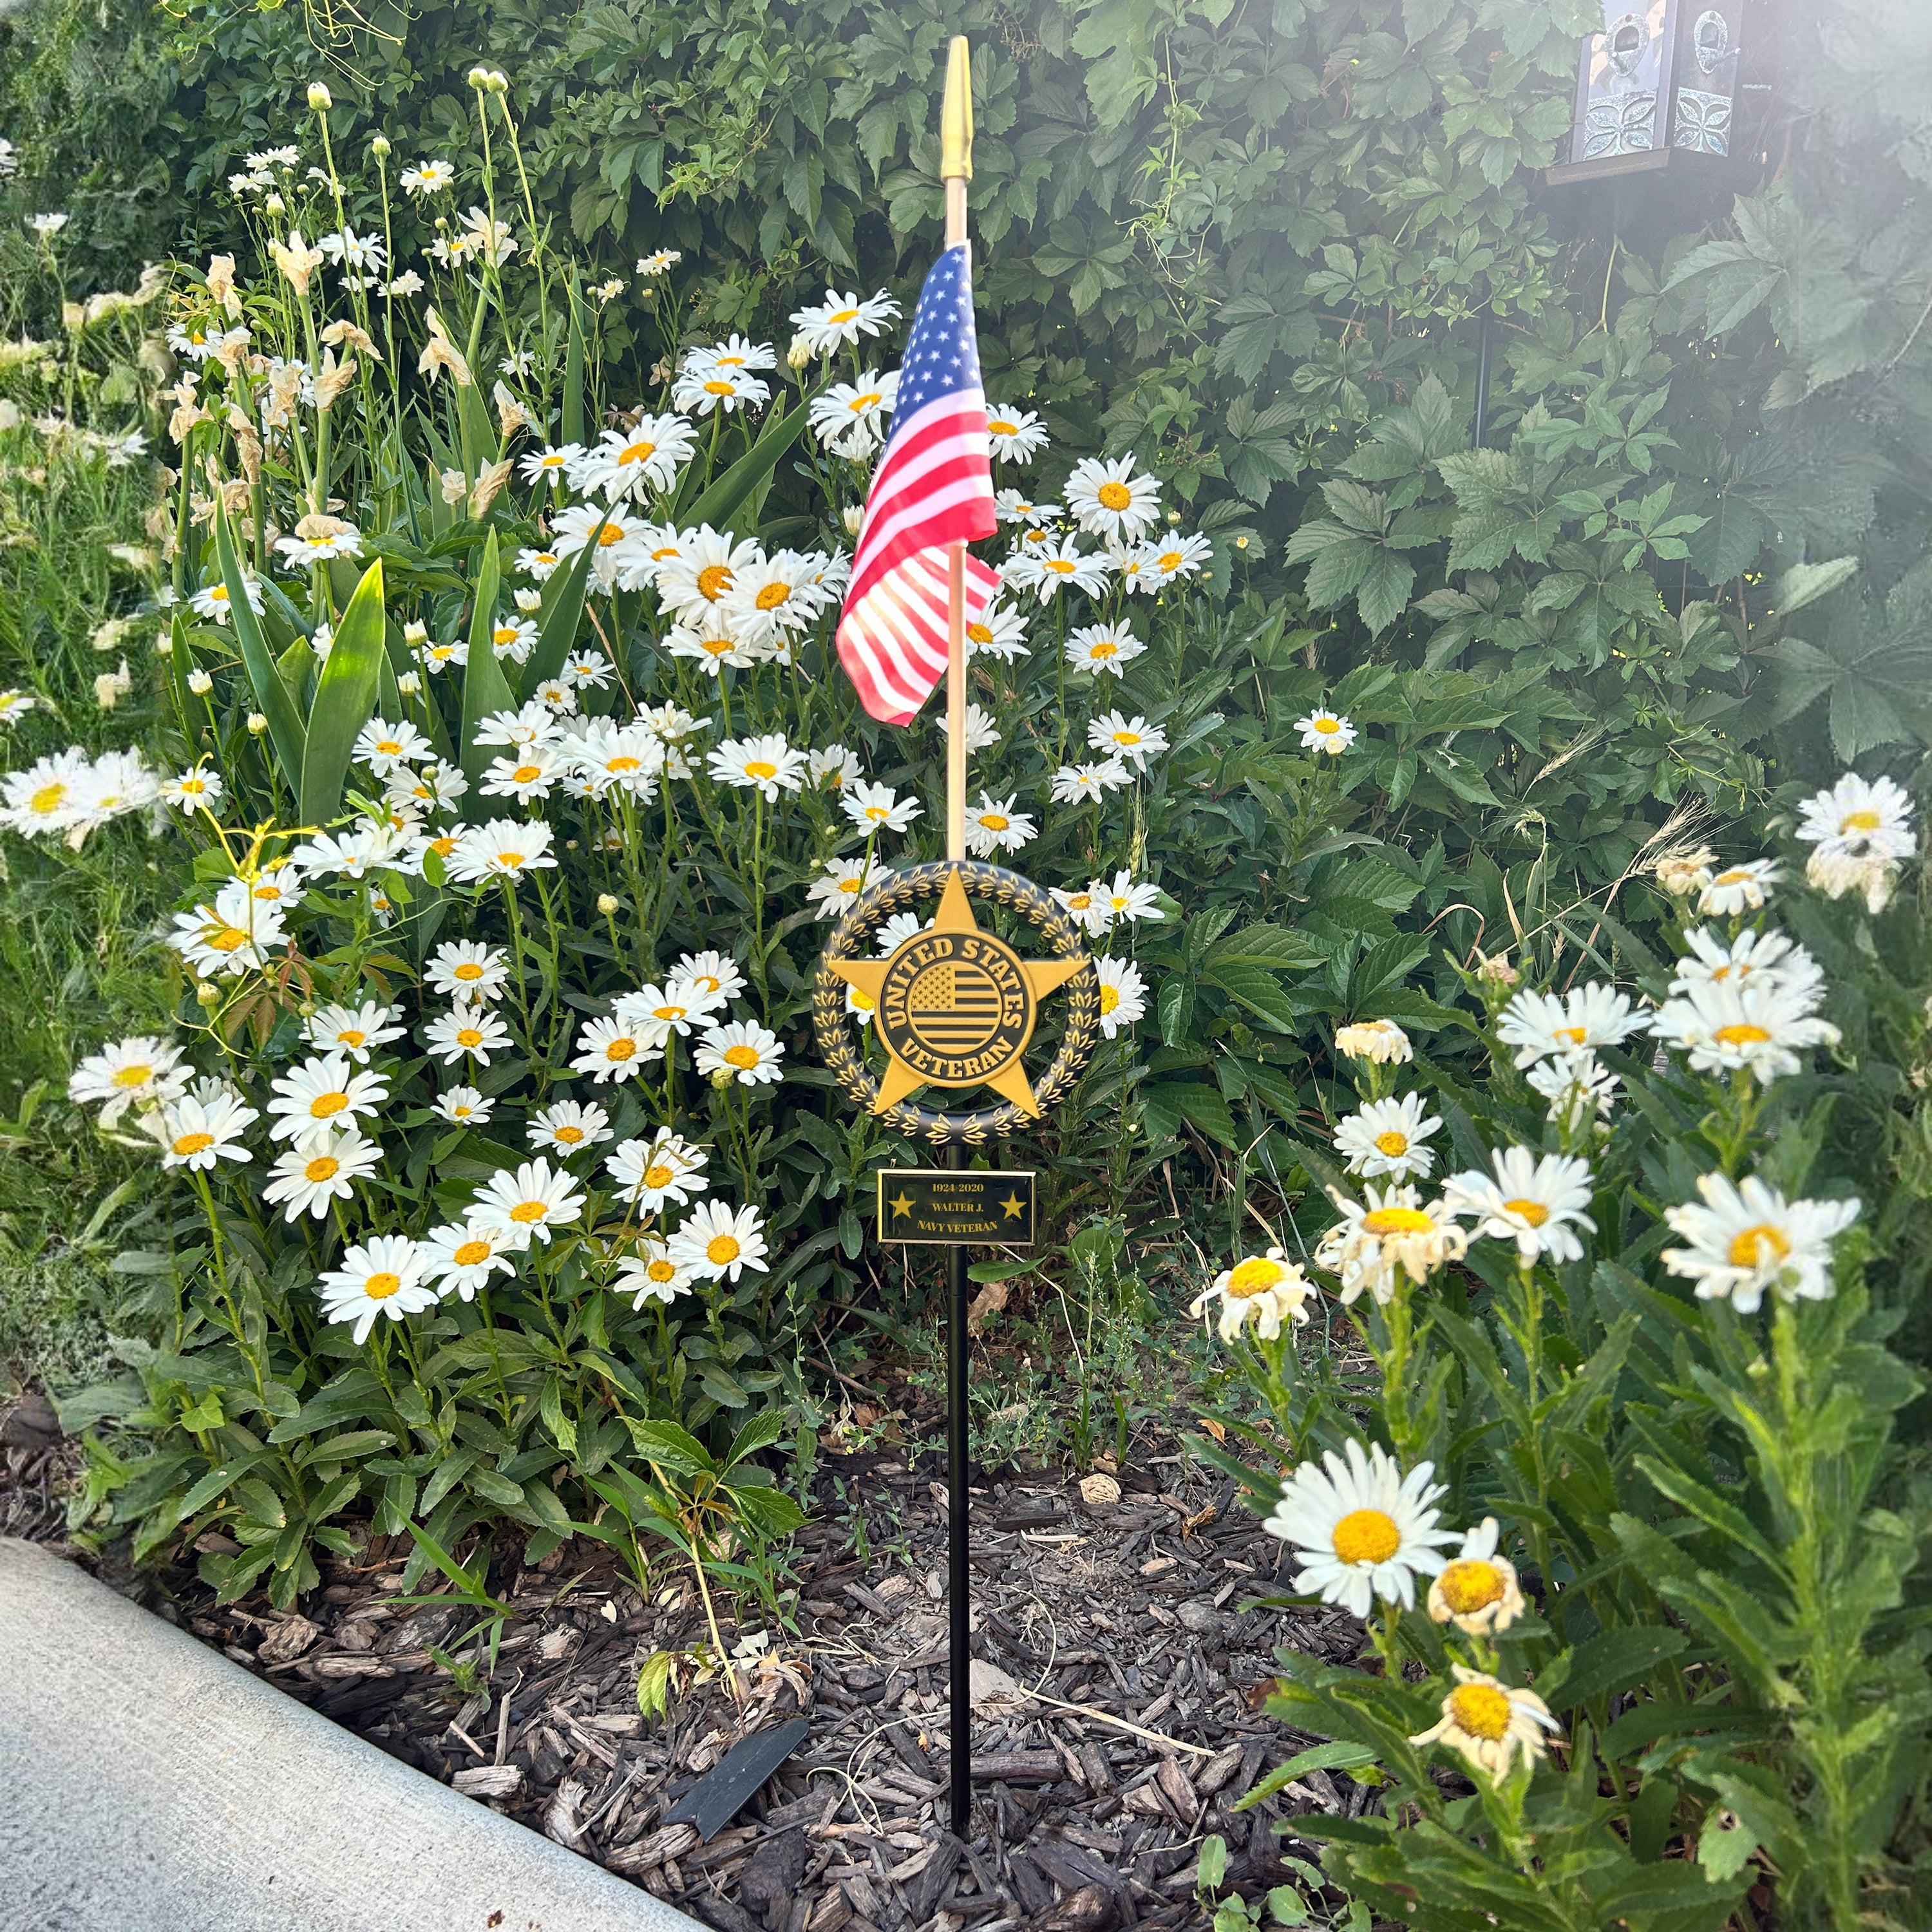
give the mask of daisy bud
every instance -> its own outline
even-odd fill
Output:
[[[734,1072],[729,1066],[722,1066],[712,1071],[709,1078],[710,1084],[716,1090],[722,1091],[728,1088],[736,1077]]]
[[[259,736],[266,732],[268,722],[265,715],[258,712],[250,712],[246,717],[246,728],[251,735]]]
[[[213,690],[212,676],[204,670],[197,668],[189,674],[187,682],[189,690],[196,695],[206,696]]]
[[[164,632],[156,636],[154,644],[154,652],[156,656],[165,658],[172,654],[172,640],[169,633]]]
[[[205,982],[197,986],[196,996],[198,1003],[205,1008],[212,1008],[219,1004],[221,996],[220,991],[213,983]]]
[[[332,94],[328,87],[320,81],[309,85],[307,94],[308,105],[311,110],[326,112],[332,105]]]
[[[520,586],[514,593],[516,606],[519,610],[526,614],[533,613],[541,608],[542,599],[542,592],[533,589]]]
[[[404,626],[404,635],[405,641],[412,646],[417,646],[427,643],[428,634],[427,624],[420,621],[411,621]]]
[[[370,152],[379,160],[386,160],[392,151],[391,143],[385,136],[379,134],[373,137],[370,142]]]
[[[615,896],[605,892],[598,894],[596,903],[598,912],[606,918],[614,916],[619,908],[620,902]]]
[[[398,677],[397,682],[399,694],[412,698],[419,694],[422,688],[422,682],[419,674],[413,671],[404,673]]]
[[[862,506],[854,505],[846,506],[842,513],[842,520],[848,535],[856,538],[859,533],[862,518]]]
[[[474,89],[481,92],[487,88],[489,76],[488,70],[480,64],[470,69],[466,82]]]
[[[266,199],[264,203],[265,212],[272,215],[279,216],[286,212],[286,202],[280,193],[272,193]]]
[[[812,360],[813,351],[809,339],[801,332],[794,335],[788,347],[786,357],[788,367],[795,370],[804,368]]]

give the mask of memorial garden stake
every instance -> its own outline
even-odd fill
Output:
[[[966,1246],[1030,1244],[1036,1208],[1031,1172],[966,1171],[965,1153],[1034,1122],[1071,1088],[1099,1034],[1100,986],[1078,932],[1050,895],[1017,873],[965,858],[967,628],[982,619],[999,580],[965,545],[996,530],[985,400],[976,350],[965,219],[972,133],[968,46],[963,36],[952,40],[941,121],[946,246],[922,288],[902,368],[892,430],[866,500],[837,641],[842,660],[870,716],[895,725],[908,724],[944,676],[947,702],[946,861],[903,871],[862,896],[836,926],[814,979],[813,1022],[824,1058],[846,1093],[890,1127],[946,1150],[945,1168],[880,1172],[875,1225],[881,1240],[941,1244],[946,1249],[951,1825],[966,1836],[971,1810]],[[1042,1000],[1060,988],[1067,996],[1058,1053],[1036,1086],[1025,1066]],[[937,916],[883,958],[870,956],[872,927],[938,893]],[[1048,957],[1032,958],[974,917],[974,898],[1032,923]],[[874,1075],[853,1036],[844,1004],[848,988],[869,998],[884,1071]],[[998,1102],[951,1112],[914,1103],[927,1086],[962,1093],[985,1087]]]

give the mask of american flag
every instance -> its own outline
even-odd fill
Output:
[[[908,724],[947,670],[950,545],[990,536],[998,527],[990,473],[986,412],[977,351],[967,248],[962,244],[945,250],[926,278],[903,362],[891,431],[868,494],[856,544],[853,575],[836,635],[839,655],[868,715],[889,724]],[[998,573],[970,555],[965,560],[966,622],[980,623],[998,586]]]

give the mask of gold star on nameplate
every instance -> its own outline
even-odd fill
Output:
[[[933,926],[908,938],[884,961],[830,960],[830,970],[873,1001],[874,1031],[890,1060],[872,1111],[881,1114],[926,1084],[958,1090],[985,1085],[1034,1116],[1040,1112],[1022,1060],[1036,1019],[1038,1001],[1072,978],[1088,963],[1084,958],[1027,961],[996,935],[979,928],[958,871],[949,876]]]
[[[1009,1197],[1002,1204],[1006,1218],[1014,1219],[1023,1219],[1025,1213],[1025,1203],[1021,1196],[1016,1193]]]
[[[898,1196],[888,1203],[896,1216],[906,1216],[911,1214],[914,1204],[902,1189]]]

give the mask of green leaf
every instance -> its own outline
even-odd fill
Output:
[[[483,719],[494,712],[514,710],[517,702],[495,652],[493,640],[500,579],[497,536],[494,530],[487,536],[473,590],[473,603],[465,668],[460,729],[462,769],[472,789],[476,787],[490,759],[490,748],[476,743],[476,734]]]
[[[783,416],[770,419],[754,445],[690,505],[679,512],[679,523],[686,526],[709,524],[719,530],[730,529],[731,520],[755,491],[765,484],[778,463],[800,435],[807,420],[807,410],[802,404]]]
[[[717,1473],[717,1464],[696,1439],[678,1424],[665,1421],[631,1422],[628,1430],[638,1456],[657,1466],[686,1475]]]
[[[667,1711],[674,1684],[676,1658],[675,1654],[664,1650],[652,1652],[640,1666],[636,1688],[636,1702],[638,1712],[647,1721],[663,1715]]]
[[[302,772],[299,810],[304,824],[324,826],[338,814],[356,736],[371,716],[386,652],[383,571],[380,557],[370,562],[344,612],[319,682],[307,731]]]
[[[526,700],[534,694],[539,683],[556,675],[575,641],[586,600],[589,578],[598,550],[598,531],[593,530],[576,559],[556,581],[558,587],[542,619],[536,647],[532,652],[520,680],[520,694]]]
[[[257,706],[268,721],[268,735],[292,796],[298,794],[304,761],[306,732],[292,697],[282,679],[247,594],[247,581],[218,491],[214,511],[214,536],[218,559],[229,596],[230,618]]]
[[[1570,1709],[1633,1689],[1646,1682],[1661,1665],[1687,1649],[1690,1640],[1682,1631],[1667,1626],[1621,1626],[1605,1630],[1578,1647],[1571,1658],[1569,1670],[1548,1694],[1553,1709]]]
[[[1862,566],[1860,558],[1850,555],[1817,564],[1801,563],[1786,572],[1778,582],[1775,605],[1778,614],[1786,617],[1838,590],[1858,574]]]

